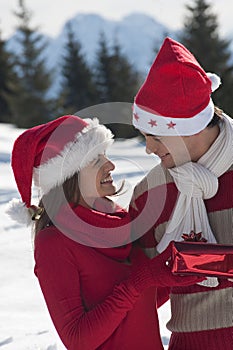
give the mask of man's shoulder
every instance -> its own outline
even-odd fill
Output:
[[[136,184],[134,191],[134,197],[138,197],[149,190],[168,183],[173,182],[174,182],[168,170],[162,167],[160,163],[153,168],[143,177],[141,181]]]

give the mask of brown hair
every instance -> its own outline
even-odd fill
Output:
[[[79,178],[79,174],[75,173],[72,177],[66,180],[61,186],[57,186],[49,191],[49,192],[42,197],[39,203],[39,208],[43,208],[43,212],[39,220],[35,220],[34,232],[34,236],[41,230],[48,226],[53,224],[53,219],[57,213],[62,204],[66,202],[73,203],[76,205],[78,205],[80,199]]]
[[[217,126],[222,119],[223,113],[223,112],[219,107],[215,106],[214,107],[214,115],[213,117],[207,126],[207,127],[211,127],[210,128],[215,126],[216,124]]]

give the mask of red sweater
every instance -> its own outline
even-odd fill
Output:
[[[49,312],[58,333],[65,346],[70,350],[91,350],[95,349],[114,350],[139,350],[143,349],[150,350],[159,350],[163,349],[160,337],[155,297],[157,290],[153,287],[140,294],[131,286],[127,282],[132,266],[114,257],[111,249],[96,249],[80,244],[69,238],[58,230],[55,226],[51,226],[37,233],[35,244],[35,273],[38,278]],[[87,215],[89,223],[94,222],[98,213],[81,207],[81,215]],[[131,253],[136,254],[137,263],[146,258],[139,248],[132,248]],[[119,215],[115,213],[112,217],[113,221]],[[108,223],[112,216],[108,215]],[[99,226],[95,232],[98,234]],[[116,252],[121,248],[115,248]]]

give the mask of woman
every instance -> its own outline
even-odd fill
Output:
[[[35,219],[35,273],[38,279],[50,314],[57,331],[66,348],[70,350],[85,350],[102,349],[107,350],[164,349],[160,338],[155,298],[157,286],[189,285],[201,280],[196,277],[174,277],[166,263],[170,256],[170,248],[152,260],[147,259],[142,251],[130,242],[130,221],[129,214],[106,197],[117,193],[110,173],[114,170],[114,165],[105,155],[106,148],[112,143],[112,133],[96,120],[83,120],[75,116],[64,116],[53,121],[25,131],[15,142],[12,157],[12,166],[23,204],[19,210],[20,204],[14,201],[8,213],[22,221],[22,215],[28,222]],[[31,204],[31,189],[32,179],[42,194],[38,208]]]

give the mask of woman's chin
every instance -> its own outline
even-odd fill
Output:
[[[101,189],[101,197],[110,196],[114,195],[116,192],[117,191],[115,186],[111,184],[112,185],[105,186],[103,185]]]

